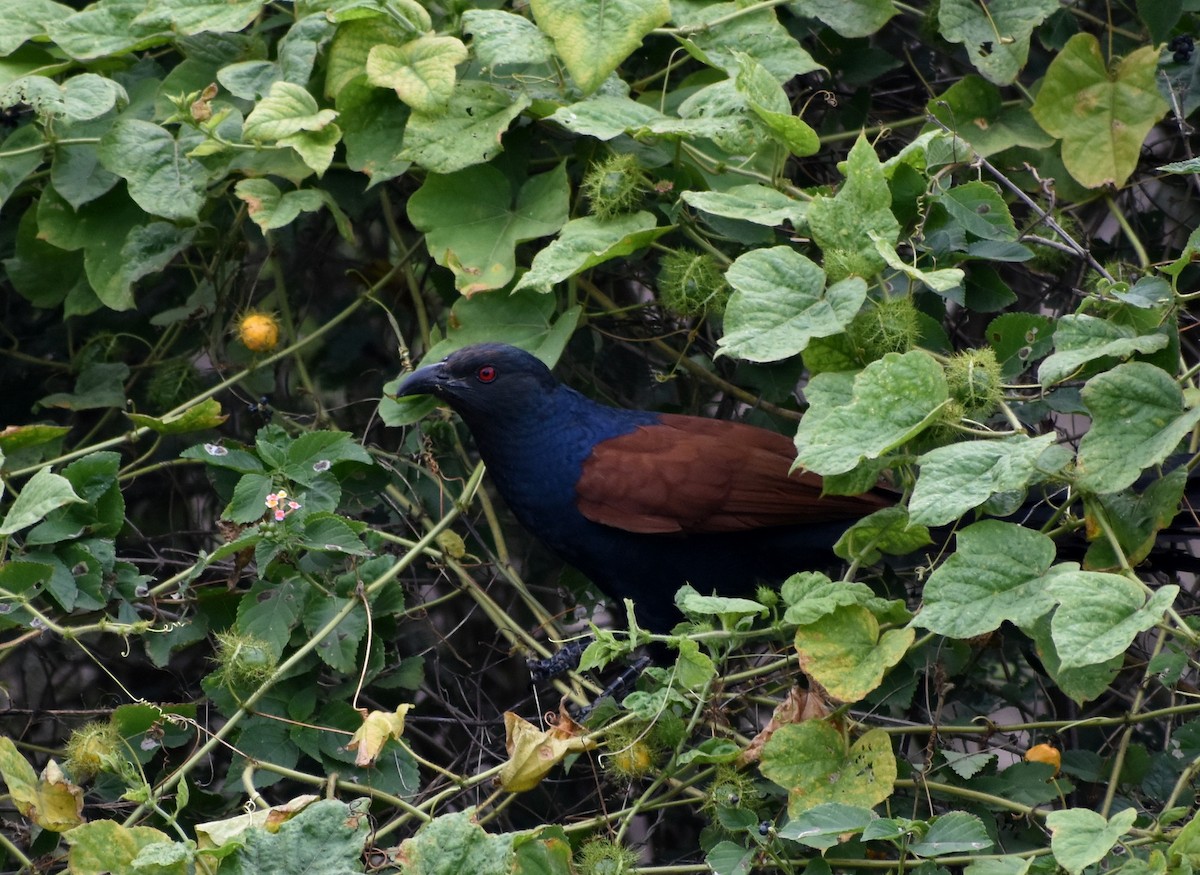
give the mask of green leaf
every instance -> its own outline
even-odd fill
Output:
[[[570,191],[564,163],[554,169],[529,178],[516,193],[504,173],[489,165],[471,167],[449,175],[430,174],[423,185],[409,199],[407,207],[409,218],[415,227],[426,234],[426,245],[437,263],[450,268],[455,275],[455,286],[466,295],[508,285],[515,272],[515,251],[517,244],[557,233],[568,220]]]
[[[1049,133],[1062,139],[1062,157],[1067,169],[1079,183],[1089,188],[1123,185],[1136,167],[1141,148],[1149,131],[1167,111],[1168,105],[1157,89],[1156,80],[1159,51],[1154,45],[1139,48],[1120,59],[1111,71],[1103,58],[1098,40],[1092,34],[1080,33],[1072,37],[1051,62],[1031,110],[1035,119]]]
[[[745,98],[750,109],[766,127],[774,139],[799,158],[815,154],[820,149],[820,141],[815,131],[806,123],[792,114],[789,100],[782,87],[765,67],[754,58],[742,52],[733,52],[737,65],[735,87]]]
[[[82,410],[125,406],[124,382],[129,376],[129,367],[122,363],[97,362],[84,367],[77,379],[72,393],[55,393],[44,397],[38,401],[38,406],[60,408],[70,410]]]
[[[908,506],[913,522],[934,526],[952,522],[998,493],[1022,491],[1037,480],[1063,467],[1070,459],[1070,450],[1053,451],[1057,435],[1051,433],[1034,438],[1019,435],[993,440],[961,442],[932,450],[919,458],[920,474]]]
[[[78,253],[70,253],[44,242],[38,234],[36,203],[24,212],[19,223],[13,257],[3,260],[3,266],[9,282],[18,293],[36,307],[51,308],[60,305],[73,289],[88,287],[83,267],[83,256]]]
[[[1181,465],[1162,478],[1154,482],[1139,496],[1128,490],[1096,496],[1085,496],[1084,507],[1089,531],[1099,534],[1088,549],[1083,565],[1090,570],[1117,570],[1122,564],[1108,538],[1103,536],[1103,526],[1098,518],[1102,515],[1110,526],[1128,563],[1133,567],[1143,561],[1155,547],[1157,533],[1168,526],[1179,512],[1188,481],[1188,472],[1185,466]]]
[[[763,775],[786,789],[789,795],[788,814],[794,818],[819,805],[831,802],[866,808],[872,807],[890,796],[896,777],[896,762],[888,735],[881,729],[871,729],[848,748],[840,731],[822,720],[812,719],[802,723],[780,726],[763,747],[760,767]]]
[[[547,64],[554,56],[554,43],[525,17],[505,11],[485,9],[472,9],[464,12],[461,19],[463,32],[473,36],[471,47],[474,55],[483,66],[491,68],[507,65]]]
[[[1131,485],[1144,469],[1164,461],[1200,420],[1200,406],[1185,410],[1183,392],[1166,372],[1148,363],[1125,363],[1095,377],[1085,385],[1082,393],[1083,401],[1092,417],[1092,426],[1079,443],[1077,485],[1094,493],[1117,492]]]
[[[832,697],[843,702],[857,702],[879,687],[887,671],[902,660],[915,639],[915,631],[911,626],[880,632],[879,622],[869,610],[856,604],[838,608],[814,623],[798,627],[794,643],[800,659],[801,670],[825,689]]]
[[[369,51],[365,68],[368,81],[373,85],[393,88],[400,99],[414,110],[423,113],[437,114],[447,106],[454,89],[456,78],[456,66],[467,60],[468,53],[465,45],[458,38],[423,35],[400,46],[376,45]]]
[[[369,465],[374,463],[372,456],[351,434],[339,431],[310,431],[301,435],[288,445],[282,472],[288,478],[298,483],[311,484],[321,477],[331,465],[346,461],[351,461]]]
[[[1072,563],[1054,567],[1044,580],[1045,591],[1060,603],[1052,619],[1051,634],[1063,668],[1073,668],[1100,664],[1126,652],[1136,636],[1160,623],[1180,590],[1176,585],[1163,585],[1147,600],[1142,587],[1122,575],[1083,571]]]
[[[367,629],[367,618],[361,603],[318,643],[316,650],[319,657],[334,670],[347,674],[355,672],[358,667],[358,650]],[[320,595],[311,599],[303,617],[304,626],[310,635],[314,634],[344,608],[351,600]]]
[[[48,466],[39,470],[24,486],[12,505],[8,510],[0,527],[0,536],[9,535],[38,522],[54,509],[72,503],[80,503],[84,500],[78,496],[67,479],[51,472]]]
[[[1050,351],[1054,334],[1054,322],[1047,317],[1039,314],[1013,312],[1000,315],[989,323],[986,333],[988,343],[995,351],[1005,379],[1010,380],[1027,370],[1030,363],[1037,360]]]
[[[52,41],[74,60],[90,60],[107,56],[116,56],[166,43],[174,37],[168,28],[134,22],[147,9],[144,0],[99,0],[81,11],[51,23],[47,30]]]
[[[668,0],[531,0],[530,8],[539,28],[553,39],[555,48],[575,82],[585,94],[595,91],[618,65],[641,46],[644,38],[651,30],[666,23],[672,15]]]
[[[1045,535],[1018,525],[986,519],[957,532],[957,550],[930,575],[925,587],[923,606],[912,624],[952,638],[971,638],[996,630],[1006,619],[1020,626],[1029,625],[1052,608],[1056,602],[1045,590],[1044,577],[1055,557],[1055,544]]]
[[[994,185],[978,181],[972,181],[953,187],[934,198],[960,226],[970,234],[982,240],[1013,241],[1018,238],[1018,233],[1007,205]]]
[[[83,533],[106,538],[117,537],[124,524],[125,504],[117,479],[121,457],[115,452],[93,452],[73,462],[62,471],[62,475],[70,484],[83,503],[63,506],[49,512],[44,521],[27,534],[26,542],[30,544],[56,543],[63,540],[77,538]],[[77,580],[83,576],[76,574]]]
[[[698,210],[711,215],[751,222],[759,225],[776,226],[788,221],[795,229],[803,226],[809,203],[794,199],[771,187],[757,183],[730,187],[721,191],[707,191],[685,190],[680,193],[681,200]]]
[[[237,614],[237,629],[247,635],[251,635],[270,646],[273,655],[277,658],[281,656],[300,617],[308,585],[297,578],[279,582],[258,580],[250,588],[238,601]]]
[[[891,0],[793,0],[788,6],[796,15],[819,19],[840,35],[847,38],[858,38],[872,35],[882,28],[898,11]]]
[[[825,288],[825,274],[817,264],[788,246],[752,250],[739,257],[726,271],[726,279],[735,290],[729,300],[724,317],[725,333],[719,340],[720,353],[758,362],[778,361],[801,352],[812,338],[829,336],[843,332],[865,301],[867,286],[863,280],[853,277]]]
[[[823,803],[804,812],[778,830],[778,836],[822,851],[835,846],[844,840],[843,836],[861,833],[863,829],[878,817],[871,809],[837,803]]]
[[[281,192],[269,179],[241,179],[235,186],[235,195],[247,205],[247,214],[264,233],[290,224],[303,212],[315,212],[326,206],[336,209],[336,203],[327,192],[319,189],[304,189]]]
[[[131,228],[116,250],[102,247],[103,238],[93,241],[85,256],[85,268],[96,295],[105,306],[113,310],[125,310],[134,308],[133,286],[138,280],[161,271],[180,253],[187,249],[195,238],[197,232],[196,228],[182,228],[170,223],[157,221]]]
[[[822,475],[839,474],[852,470],[864,459],[874,459],[914,437],[935,421],[948,398],[948,390],[942,368],[927,352],[915,350],[903,354],[890,353],[869,365],[854,377],[850,399],[827,397],[820,393],[822,385],[838,382],[825,373],[813,378],[809,385],[810,406],[796,435],[797,463]]]
[[[332,552],[363,556],[372,555],[371,551],[367,549],[360,538],[345,520],[331,513],[315,513],[304,519],[304,528],[300,538],[300,544],[308,549],[323,552]]]
[[[228,416],[222,413],[220,403],[210,398],[179,413],[172,416],[158,417],[134,413],[125,413],[137,426],[147,428],[159,434],[179,434],[215,428],[227,420]]]
[[[4,467],[3,453],[11,455],[28,448],[40,446],[57,440],[65,435],[70,431],[70,427],[39,424],[32,425],[10,425],[0,430],[0,469]],[[4,491],[0,490],[0,496]]]
[[[1000,86],[1012,83],[1025,66],[1034,29],[1059,8],[1058,0],[990,0],[986,6],[974,0],[943,0],[939,9],[940,34],[949,41],[963,44],[972,63],[988,80]]]
[[[675,601],[678,607],[686,613],[701,616],[717,616],[724,627],[733,627],[741,617],[766,614],[767,607],[756,601],[743,598],[701,595],[689,585],[685,585],[676,595]]]
[[[267,512],[266,498],[273,490],[273,482],[270,477],[258,474],[245,474],[237,482],[230,502],[222,514],[222,518],[241,524],[248,524],[261,520]]]
[[[815,197],[808,211],[808,222],[813,238],[825,256],[825,269],[831,279],[840,279],[851,274],[868,277],[882,269],[886,263],[879,253],[872,235],[894,245],[899,235],[899,224],[891,211],[891,194],[880,163],[873,148],[861,134],[850,152],[845,165],[845,180],[835,197]]]
[[[753,869],[754,860],[758,853],[756,848],[748,848],[742,845],[728,840],[717,842],[705,856],[705,863],[715,875],[748,875]]]
[[[353,170],[367,174],[370,179],[368,190],[377,184],[401,175],[411,166],[411,162],[398,156],[403,144],[405,130],[410,114],[408,107],[394,99],[390,93],[367,85],[364,79],[356,78],[338,91],[336,101],[343,141],[345,145],[347,165]]]
[[[93,73],[84,73],[66,79],[61,84],[47,77],[37,75],[22,77],[7,84],[0,92],[0,106],[9,107],[24,103],[29,105],[42,119],[81,121],[93,119],[104,114],[114,107],[128,103],[128,94],[118,82]]]
[[[998,87],[978,76],[969,75],[954,82],[941,94],[929,100],[926,110],[972,146],[983,158],[1016,146],[1025,146],[1036,149],[1047,149],[1055,144],[1055,139],[1044,131],[1033,118],[1027,106],[1004,105]],[[968,184],[973,186],[987,184],[976,181]]]
[[[244,122],[243,133],[247,140],[276,141],[304,131],[314,132],[320,131],[330,125],[338,115],[334,110],[320,109],[315,98],[303,87],[289,82],[280,81],[273,84],[267,97],[260,101]]]
[[[710,657],[700,651],[699,646],[694,640],[683,638],[678,640],[679,654],[675,661],[674,670],[675,680],[686,690],[699,690],[712,680],[716,673],[715,665]]]
[[[170,29],[180,36],[190,35],[205,32],[222,33],[239,31],[248,26],[257,18],[265,5],[265,0],[157,0],[134,19],[134,26],[157,29]]]
[[[456,87],[445,111],[437,115],[414,113],[406,129],[404,145],[400,152],[400,158],[412,161],[433,172],[446,174],[488,161],[501,151],[501,137],[515,118],[532,102],[525,94],[513,96],[484,82],[462,81]]]
[[[303,872],[312,875],[347,875],[361,870],[360,859],[371,828],[370,818],[358,807],[331,799],[315,801],[293,817],[269,828],[256,826],[246,830],[242,837],[245,842],[221,862],[220,869],[233,875],[261,875],[268,872]],[[245,747],[243,738],[237,746]]]
[[[654,122],[668,121],[668,117],[653,108],[624,96],[598,95],[575,103],[560,107],[548,117],[571,132],[607,141],[615,138],[623,133],[635,134],[646,129]]]
[[[1069,377],[1084,364],[1106,356],[1125,358],[1136,353],[1151,353],[1163,349],[1169,344],[1170,338],[1166,333],[1139,334],[1135,328],[1109,320],[1083,314],[1063,316],[1057,323],[1054,335],[1055,352],[1044,360],[1038,371],[1039,382],[1044,386],[1049,386]]]
[[[51,178],[55,191],[76,209],[104,195],[120,181],[120,177],[104,168],[100,161],[100,152],[97,140],[109,131],[113,121],[107,117],[87,122],[62,122],[55,125],[56,132],[66,140],[78,138],[86,141],[55,145],[51,168]]]
[[[351,82],[361,78],[365,81],[367,59],[371,49],[378,45],[400,45],[429,29],[410,30],[390,16],[375,15],[355,20],[346,20],[339,26],[329,47],[324,92],[326,97],[339,98],[343,89]]]
[[[49,0],[22,0],[22,2],[6,4],[4,11],[4,27],[0,34],[0,57],[9,56],[28,40],[44,36],[51,25],[73,14],[74,10],[68,6]]]
[[[993,843],[982,821],[977,816],[961,811],[953,811],[939,816],[934,819],[925,835],[907,846],[908,851],[918,856],[931,858],[952,854],[968,853],[986,850],[992,847]]]
[[[907,622],[910,616],[901,601],[890,601],[876,596],[868,585],[853,581],[833,581],[824,574],[813,572],[803,572],[791,576],[782,584],[781,595],[786,606],[784,623],[807,626],[844,605],[860,605],[869,609],[876,618],[891,622]]]
[[[702,62],[723,70],[731,77],[736,76],[739,68],[738,54],[750,51],[755,59],[782,85],[797,76],[826,69],[814,59],[779,20],[774,10],[768,7],[756,10],[753,15],[737,15],[738,5],[731,2],[711,3],[672,3],[672,11],[675,25],[693,30],[690,36],[681,40],[688,52]]]
[[[550,292],[553,285],[603,262],[632,253],[647,246],[660,236],[671,231],[671,226],[657,227],[656,217],[645,210],[608,219],[586,216],[568,221],[557,238],[536,255],[529,270],[516,284],[515,290],[532,289],[543,292]]]
[[[1170,855],[1188,866],[1195,866],[1200,859],[1200,818],[1192,818],[1181,830],[1168,849]]]
[[[941,752],[948,766],[961,778],[969,780],[977,775],[997,759],[997,754],[989,752],[967,753],[959,753],[948,750],[942,750]]]
[[[1137,0],[1137,10],[1139,18],[1145,23],[1150,33],[1150,42],[1156,44],[1167,42],[1172,30],[1182,16],[1184,8],[1184,0]]]
[[[961,268],[951,268],[923,271],[900,258],[893,244],[871,231],[870,236],[874,243],[876,251],[888,267],[924,285],[932,291],[942,294],[961,287],[965,274]]]
[[[478,875],[502,875],[513,871],[513,834],[490,834],[475,820],[475,809],[471,807],[463,811],[441,815],[423,824],[412,837],[406,839],[400,844],[397,854],[411,871],[423,875],[449,875],[453,873],[474,873]]]
[[[12,740],[4,736],[0,736],[0,774],[7,788],[12,801],[22,816],[33,817],[37,815],[40,802],[38,790],[38,777],[32,766],[18,750]]]
[[[8,136],[0,148],[0,152],[7,153],[0,157],[0,208],[4,205],[27,177],[41,165],[45,157],[45,150],[30,148],[46,142],[35,125],[27,125],[18,129]]]
[[[834,553],[844,559],[864,564],[872,564],[880,560],[882,552],[894,555],[907,555],[933,542],[925,525],[911,523],[907,508],[897,506],[881,509],[855,522],[838,540],[834,546]]]
[[[132,118],[124,118],[117,121],[101,140],[98,155],[104,167],[127,181],[131,198],[147,212],[167,219],[192,222],[198,221],[200,208],[206,203],[208,172],[202,164],[184,154],[185,150],[167,130],[153,123]]]
[[[1119,839],[1131,829],[1137,817],[1136,808],[1126,808],[1107,820],[1099,813],[1090,810],[1077,808],[1049,812],[1046,817],[1046,823],[1051,832],[1051,849],[1057,862],[1072,875],[1080,875],[1085,868],[1102,860],[1112,849]]]

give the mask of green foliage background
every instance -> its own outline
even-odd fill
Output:
[[[0,773],[8,792],[0,849],[7,872],[618,872],[876,869],[1020,875],[1028,871],[1190,873],[1200,860],[1197,620],[1189,473],[1197,455],[1196,224],[1197,0],[946,0],[928,5],[879,0],[620,0],[263,2],[259,0],[0,0],[0,478]],[[615,669],[529,685],[526,661],[596,623],[611,630],[623,616],[529,542],[492,500],[461,425],[425,401],[387,397],[400,371],[480,339],[515,342],[554,364],[571,384],[614,404],[739,417],[795,434],[799,462],[848,495],[889,476],[905,498],[853,527],[837,548],[847,565],[839,582],[797,560],[797,576],[743,600],[680,592],[689,622],[664,639],[679,657],[578,726],[539,715],[591,699]],[[583,658],[589,673],[651,637],[603,630]],[[246,333],[252,313],[275,321],[277,344]]]

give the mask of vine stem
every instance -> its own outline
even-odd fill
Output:
[[[1103,802],[1098,812],[1107,819],[1115,797],[1120,775],[1134,729],[1134,724],[1130,723],[1121,734],[1117,749],[1113,758],[1111,771]],[[1153,649],[1142,681],[1139,685],[1127,716],[1135,715],[1144,701],[1147,689],[1153,676],[1149,667],[1164,645],[1167,633],[1161,629]]]

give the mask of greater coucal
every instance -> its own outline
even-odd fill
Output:
[[[746,594],[760,581],[777,582],[796,571],[832,563],[832,546],[853,521],[893,503],[889,495],[873,492],[857,496],[823,496],[821,477],[807,472],[789,473],[796,453],[791,439],[778,433],[737,422],[607,407],[558,382],[539,358],[504,344],[479,344],[456,351],[440,362],[420,368],[401,383],[397,396],[430,394],[447,403],[467,424],[496,487],[519,521],[552,551],[585,574],[611,599],[632,599],[639,624],[654,632],[667,632],[680,617],[673,595],[686,582],[702,593]]]

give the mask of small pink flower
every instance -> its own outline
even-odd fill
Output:
[[[273,516],[276,521],[282,521],[289,513],[300,508],[301,504],[288,498],[287,492],[283,489],[278,492],[269,494],[266,498],[265,503],[267,507],[273,511]]]

